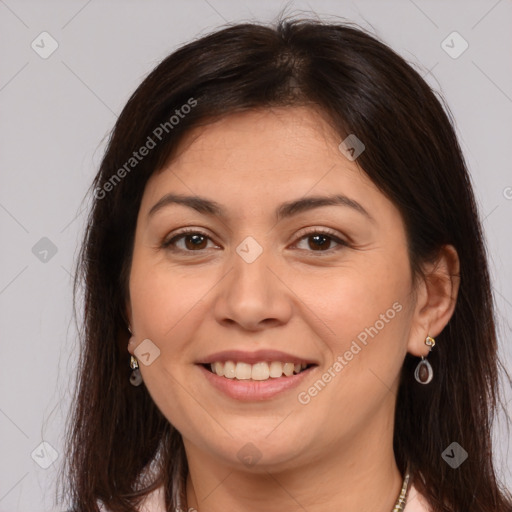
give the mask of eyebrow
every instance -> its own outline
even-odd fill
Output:
[[[275,216],[278,221],[312,209],[327,206],[342,206],[351,208],[368,218],[370,221],[375,222],[375,220],[361,204],[345,195],[337,194],[329,196],[310,196],[283,203],[275,209]],[[165,207],[176,204],[185,206],[195,210],[200,213],[213,216],[223,217],[227,217],[226,211],[219,203],[201,196],[191,196],[169,193],[164,196],[152,207],[148,213],[148,218],[152,216]]]

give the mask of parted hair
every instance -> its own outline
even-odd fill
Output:
[[[460,258],[460,287],[455,310],[429,358],[436,376],[427,387],[417,383],[412,376],[419,358],[407,355],[403,363],[395,413],[394,452],[400,472],[409,466],[413,483],[435,512],[511,512],[511,497],[499,481],[493,460],[491,429],[499,407],[499,365],[495,316],[485,245],[472,186],[449,109],[414,68],[379,39],[351,23],[280,17],[274,24],[245,23],[229,25],[190,42],[173,52],[152,70],[128,100],[111,133],[101,165],[91,185],[92,204],[77,263],[74,287],[75,312],[81,294],[80,354],[74,401],[68,424],[63,485],[75,512],[95,512],[100,502],[113,512],[136,511],[143,497],[164,483],[167,512],[185,504],[184,485],[188,469],[181,435],[163,415],[144,386],[130,386],[126,301],[136,221],[146,181],[170,161],[182,137],[192,129],[236,112],[275,107],[313,106],[327,118],[341,140],[353,133],[367,146],[356,162],[400,211],[405,225],[411,269],[417,278],[422,277],[422,263],[434,260],[443,244],[453,244]],[[470,456],[455,470],[440,455],[455,440]],[[158,143],[136,165],[125,167],[133,152],[147,143],[149,136]],[[185,104],[192,105],[191,98],[196,103],[170,127],[169,118]]]

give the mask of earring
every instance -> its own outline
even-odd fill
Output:
[[[430,363],[421,355],[421,360],[418,364],[415,370],[414,375],[416,381],[420,383],[425,385],[431,382],[433,375],[433,369]],[[425,340],[425,344],[429,346],[431,351],[435,345],[435,341],[433,337],[427,336]]]
[[[130,365],[132,372],[130,378],[130,383],[134,386],[139,386],[142,382],[142,377],[139,368],[137,359],[131,354]],[[132,335],[129,341],[129,345],[135,341],[132,331],[128,324],[127,328],[131,335]]]
[[[139,368],[137,359],[132,355],[131,358],[130,362],[130,366],[132,370],[132,372],[130,376],[130,383],[134,386],[139,386],[142,382],[142,377]]]

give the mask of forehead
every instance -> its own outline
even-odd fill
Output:
[[[257,149],[263,145],[268,149],[276,148],[281,151],[290,149],[290,143],[301,146],[312,145],[319,148],[325,149],[339,137],[329,124],[325,115],[312,107],[299,106],[295,107],[282,107],[252,110],[230,114],[206,124],[192,129],[182,142],[182,150],[191,149],[198,151],[202,149],[221,148],[228,148],[236,152],[237,145]]]
[[[277,191],[281,194],[304,195],[315,187],[315,191],[331,191],[333,186],[342,186],[344,193],[357,185],[376,189],[371,181],[355,162],[349,161],[338,148],[341,138],[322,114],[310,107],[281,107],[270,109],[262,109],[232,114],[206,125],[194,128],[183,138],[172,159],[161,171],[153,174],[147,184],[145,193],[154,200],[163,189],[171,187],[191,193],[208,195],[213,186],[217,193],[236,190],[239,194],[258,195]]]

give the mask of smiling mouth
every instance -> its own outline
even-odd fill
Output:
[[[262,381],[297,375],[317,365],[304,363],[285,363],[277,361],[273,361],[269,362],[263,361],[253,364],[241,362],[228,361],[222,362],[200,364],[210,372],[218,376],[233,380],[243,380]]]

